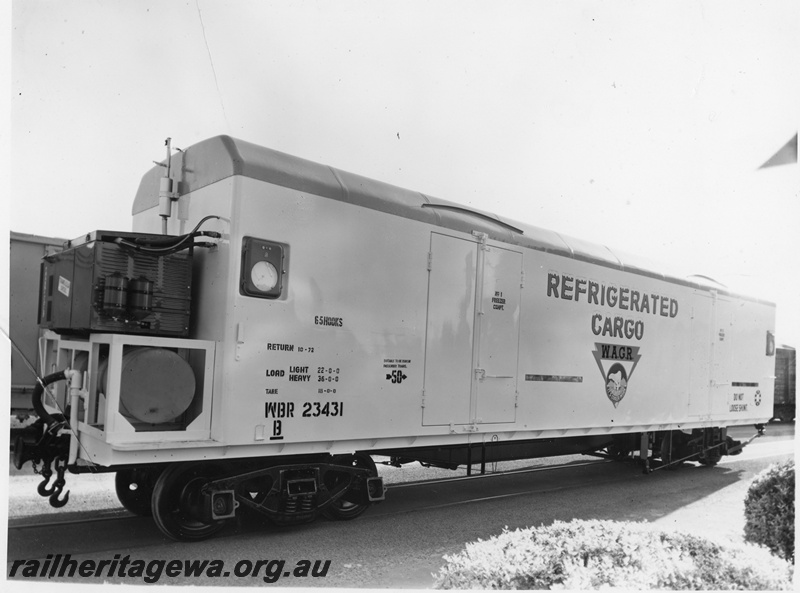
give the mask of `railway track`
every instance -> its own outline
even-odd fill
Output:
[[[594,460],[588,461],[574,461],[565,463],[541,465],[488,472],[484,474],[462,475],[424,479],[411,479],[407,481],[389,481],[386,485],[390,498],[392,491],[399,491],[412,488],[426,488],[451,484],[461,482],[476,483],[484,480],[499,479],[528,474],[554,472],[560,470],[594,466],[611,463],[607,460]],[[58,517],[58,515],[34,515],[9,519],[8,527],[9,532],[45,528],[52,528],[99,523],[107,523],[113,521],[141,521],[141,518],[122,508],[82,511],[69,513],[69,517],[48,519],[48,517]],[[540,487],[522,492],[512,492],[495,496],[478,496],[455,502],[421,506],[388,513],[377,513],[378,517],[390,514],[401,514],[436,508],[473,503],[486,500],[554,490]],[[365,518],[375,514],[370,512]],[[92,516],[84,516],[90,512]],[[398,477],[393,475],[390,480]],[[426,467],[423,471],[430,471]]]
[[[41,528],[60,527],[72,525],[80,525],[113,521],[126,520],[139,520],[140,518],[132,514],[123,508],[104,511],[100,516],[86,516],[56,519],[40,521],[32,520],[38,517],[47,517],[47,515],[27,517],[15,519],[10,518],[8,525],[9,531],[30,529],[35,528]],[[82,515],[86,512],[72,513]],[[94,514],[98,511],[88,511]]]

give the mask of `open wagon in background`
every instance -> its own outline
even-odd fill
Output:
[[[12,348],[11,361],[11,375],[10,414],[22,423],[34,412],[31,405],[31,395],[36,382],[36,375],[26,364],[25,357],[33,365],[38,364],[38,340],[42,333],[38,324],[38,299],[42,258],[60,251],[66,241],[62,239],[35,235],[10,231],[9,268],[9,334],[22,354]]]
[[[789,346],[783,345],[776,348],[775,367],[774,409],[773,418],[785,422],[794,420],[796,413],[796,349]]]

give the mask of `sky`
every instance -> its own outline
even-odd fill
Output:
[[[5,148],[11,166],[7,224],[12,231],[72,239],[94,229],[131,230],[131,205],[142,175],[163,156],[166,136],[179,148],[222,133],[365,176],[662,262],[666,268],[707,275],[739,292],[778,303],[777,342],[800,346],[799,268],[800,168],[797,164],[758,169],[797,132],[800,121],[800,4],[795,1],[584,2],[328,2],[241,0],[15,0],[10,10],[10,141]]]

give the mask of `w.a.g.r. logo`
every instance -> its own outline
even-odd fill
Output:
[[[616,408],[627,392],[628,383],[641,356],[639,353],[640,347],[634,346],[595,343],[596,348],[592,353],[605,380],[605,387],[606,395]]]
[[[614,363],[606,376],[606,393],[608,397],[616,407],[625,395],[627,390],[627,373],[624,367],[618,363]]]

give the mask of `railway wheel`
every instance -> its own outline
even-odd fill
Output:
[[[371,503],[358,504],[340,498],[325,509],[322,513],[325,518],[332,520],[351,520],[359,516],[365,512]],[[348,455],[338,456],[334,458],[334,463],[338,465],[344,465],[359,468],[368,469],[371,476],[377,476],[377,469],[375,463],[369,455],[363,454],[356,454],[354,455]]]
[[[155,523],[164,534],[177,541],[197,541],[210,537],[223,528],[224,521],[206,521],[202,519],[202,488],[207,482],[220,476],[222,472],[216,465],[201,463],[180,463],[168,467],[157,479],[152,496],[152,510]]]
[[[152,516],[152,496],[156,481],[163,468],[157,467],[155,468],[129,468],[117,470],[115,478],[115,488],[118,499],[125,509],[139,516]]]
[[[722,457],[722,454],[718,446],[711,449],[706,450],[701,456],[698,461],[703,465],[710,467],[712,467],[718,464]]]

